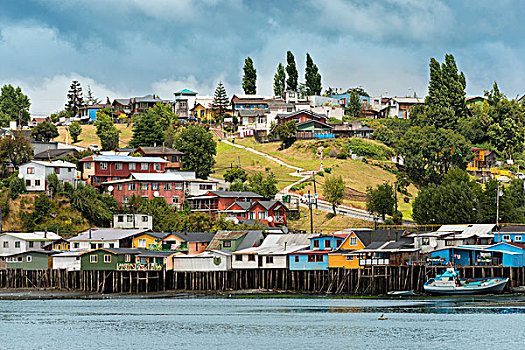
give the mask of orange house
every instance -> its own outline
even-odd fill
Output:
[[[337,251],[333,252],[328,255],[328,268],[338,268],[355,269],[359,268],[359,259],[355,256],[348,254],[365,248],[365,244],[360,240],[358,236],[355,232],[351,232],[343,242]]]
[[[205,251],[205,250],[214,236],[214,233],[200,232],[191,232],[187,233],[172,233],[163,238],[160,242],[162,244],[163,250],[172,249],[191,255],[199,254]]]

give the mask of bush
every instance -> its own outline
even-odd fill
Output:
[[[330,174],[332,170],[332,168],[328,167],[327,167],[323,170],[327,173]]]
[[[10,195],[13,200],[17,198],[21,194],[25,192],[26,190],[25,184],[23,179],[16,177],[10,181],[9,188]]]
[[[342,152],[338,153],[336,158],[339,159],[346,159],[348,158],[348,154],[345,152]]]
[[[392,150],[387,147],[383,145],[378,144],[365,140],[358,138],[349,138],[346,146],[347,150],[359,156],[380,160],[389,159],[391,158],[393,154]]]
[[[324,172],[322,171],[320,171],[316,174],[319,176],[325,177],[324,176]]]

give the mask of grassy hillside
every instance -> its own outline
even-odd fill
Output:
[[[353,218],[337,215],[339,216],[331,217],[330,213],[313,209],[312,213],[314,232],[327,233],[361,225],[369,225],[370,222]],[[310,233],[310,216],[309,209],[305,208],[301,208],[300,217],[296,220],[289,220],[287,225],[290,230],[303,230]]]
[[[82,132],[77,143],[74,143],[74,145],[85,147],[89,147],[89,145],[95,144],[100,146],[100,141],[96,133],[96,127],[93,125],[82,125]],[[132,125],[129,126],[125,124],[115,124],[116,128],[120,131],[120,146],[123,147],[127,146],[132,136]],[[65,142],[66,138],[66,131],[65,126],[60,126],[56,128],[58,129],[59,135],[54,141]],[[69,135],[69,143],[72,144],[72,139]]]

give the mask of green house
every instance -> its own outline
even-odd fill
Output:
[[[218,231],[215,235],[206,249],[207,251],[214,250],[228,251],[232,252],[243,249],[260,245],[264,239],[262,231],[255,230],[251,231]]]
[[[117,270],[119,264],[130,264],[136,262],[136,256],[141,253],[141,249],[125,248],[99,248],[94,250],[88,251],[80,254],[81,260],[81,270]]]
[[[39,251],[29,251],[15,254],[5,257],[6,261],[6,268],[9,269],[37,270],[46,270],[52,268],[52,254],[55,254],[57,252],[49,251]]]

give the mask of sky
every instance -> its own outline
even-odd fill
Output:
[[[425,95],[427,91],[429,58],[433,57],[442,62],[446,53],[453,53],[459,68],[467,76],[467,95],[478,95],[489,89],[495,80],[510,99],[525,93],[525,47],[523,43],[525,1],[519,0],[299,0],[67,0],[0,0],[0,85],[9,84],[20,86],[32,101],[31,112],[35,115],[47,115],[64,108],[67,91],[72,80],[79,80],[85,93],[89,85],[95,96],[103,100],[156,94],[165,99],[173,99],[173,92],[185,88],[198,91],[200,95],[212,95],[219,81],[223,82],[229,95],[241,93],[242,67],[246,56],[252,57],[257,73],[257,94],[272,95],[273,74],[279,62],[285,63],[288,49],[294,53],[299,72],[300,81],[304,81],[305,53],[310,53],[322,76],[323,90],[331,86],[345,89],[360,86],[374,96],[388,96]]]

